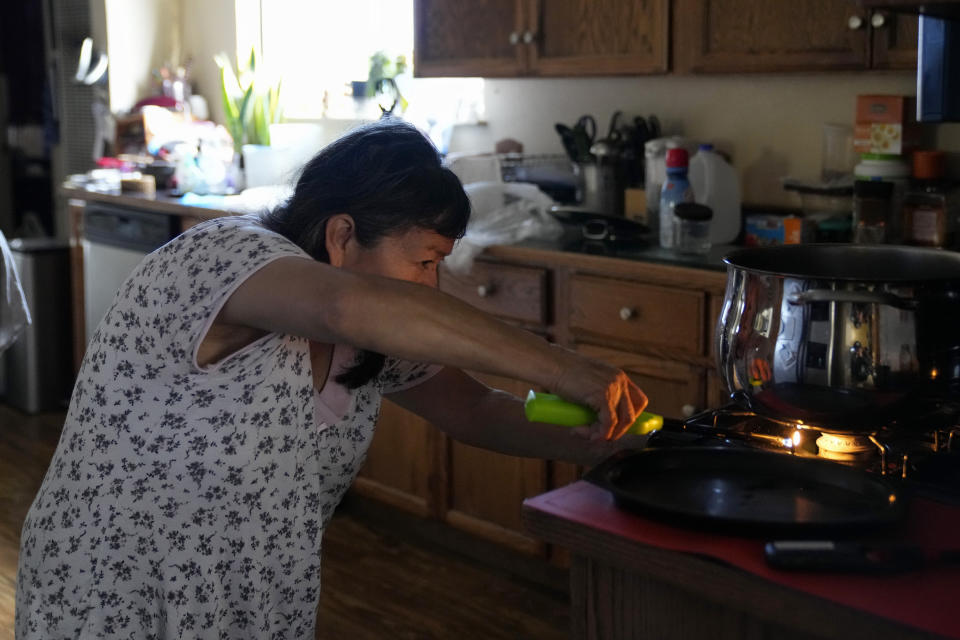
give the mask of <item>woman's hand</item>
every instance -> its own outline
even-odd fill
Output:
[[[591,426],[574,428],[572,432],[592,440],[615,440],[625,433],[648,404],[647,396],[629,378],[623,371],[605,363],[585,357],[562,347],[555,346],[560,362],[560,374],[549,390],[566,399],[588,405],[597,411],[599,419]]]

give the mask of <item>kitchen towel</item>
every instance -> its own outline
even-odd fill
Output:
[[[23,290],[11,250],[3,233],[0,231],[0,253],[3,257],[0,261],[0,353],[6,350],[19,336],[32,321]]]

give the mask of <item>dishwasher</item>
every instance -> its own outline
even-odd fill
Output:
[[[122,284],[144,257],[180,233],[179,217],[172,215],[139,210],[100,203],[88,202],[84,214],[84,228],[82,241],[84,298],[85,343],[88,344]]]

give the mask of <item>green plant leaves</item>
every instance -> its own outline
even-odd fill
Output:
[[[268,87],[262,72],[258,74],[255,50],[252,49],[245,69],[238,69],[239,77],[234,71],[226,54],[222,53],[215,55],[214,59],[220,69],[221,92],[227,128],[234,141],[234,149],[239,152],[243,144],[253,144],[270,145],[269,125],[278,121],[281,115],[280,100],[280,81]]]

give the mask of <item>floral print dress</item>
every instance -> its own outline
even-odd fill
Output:
[[[263,638],[312,638],[319,599],[321,540],[327,522],[363,463],[379,411],[381,395],[419,384],[441,368],[388,358],[383,374],[360,389],[348,390],[332,381],[339,369],[353,360],[354,350],[339,344],[334,350],[329,379],[321,393],[314,390],[307,339],[270,333],[213,365],[201,367],[196,360],[197,347],[230,294],[250,275],[276,258],[307,255],[292,242],[263,228],[254,217],[239,216],[212,220],[196,226],[145,258],[122,286],[91,341],[78,376],[60,443],[23,527],[17,580],[16,637],[21,640],[72,638]]]

